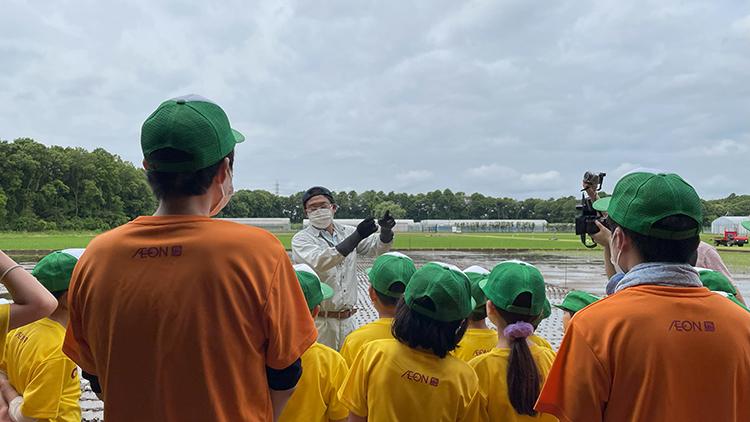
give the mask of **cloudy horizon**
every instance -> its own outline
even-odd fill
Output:
[[[572,0],[554,2],[425,0],[400,2],[300,1],[246,2],[128,1],[125,5],[96,2],[26,2],[10,0],[0,15],[0,93],[0,140],[30,137],[44,144],[106,149],[136,164],[142,160],[138,138],[141,123],[162,100],[192,92],[212,99],[224,107],[234,127],[246,135],[247,141],[236,148],[235,188],[275,190],[276,182],[284,196],[318,183],[335,190],[425,192],[440,189],[521,198],[577,195],[584,170],[607,171],[605,190],[611,191],[617,178],[642,166],[680,173],[706,198],[749,193],[747,171],[750,154],[750,5],[739,2]]]

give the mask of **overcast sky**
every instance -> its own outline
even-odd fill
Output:
[[[104,148],[138,164],[142,159],[139,142],[140,124],[163,99],[194,92],[222,104],[234,126],[248,137],[237,149],[235,188],[279,190],[285,195],[318,183],[336,190],[375,190],[417,192],[441,189],[518,197],[576,195],[584,170],[607,171],[613,179],[634,168],[646,167],[678,172],[694,185],[702,197],[712,198],[750,191],[750,6],[745,1],[635,0],[564,0],[280,1],[4,1],[0,18],[0,139],[31,137],[46,144]],[[615,180],[607,180],[610,192]]]

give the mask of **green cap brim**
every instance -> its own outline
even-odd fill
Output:
[[[612,198],[610,195],[610,197],[602,198],[594,202],[592,205],[595,210],[602,212],[607,212]]]
[[[233,135],[235,140],[235,143],[241,143],[245,141],[245,137],[243,134],[236,130],[235,129],[231,129]]]
[[[485,293],[485,296],[487,293],[485,289],[486,286],[489,280],[490,279],[482,279],[478,284],[479,288]]]
[[[333,297],[334,293],[334,290],[328,285],[324,283],[321,283],[321,289],[323,296],[323,300],[327,300]]]
[[[741,223],[744,228],[748,230],[750,230],[750,220],[746,221],[745,221]]]

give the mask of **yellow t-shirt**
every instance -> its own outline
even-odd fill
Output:
[[[557,421],[556,417],[546,414],[538,414],[534,417],[523,415],[518,415],[511,404],[508,396],[507,375],[508,362],[510,357],[510,348],[495,348],[489,352],[477,357],[468,363],[475,370],[479,380],[479,408],[480,420],[518,422],[525,421],[541,421],[548,422]],[[531,345],[530,350],[541,376],[542,384],[550,370],[556,354],[547,348]]]
[[[279,422],[293,422],[300,421],[313,422],[346,419],[350,413],[338,398],[338,391],[343,384],[348,371],[346,363],[338,352],[320,343],[315,343],[301,356],[303,371],[302,376],[292,396],[280,416]]]
[[[344,358],[350,367],[353,363],[356,356],[364,345],[374,340],[389,339],[393,338],[391,331],[392,318],[381,318],[373,322],[367,324],[350,333],[346,338],[341,349],[341,354]]]
[[[5,348],[7,334],[9,328],[10,304],[2,304],[0,307],[0,356],[2,356]]]
[[[468,362],[474,358],[491,350],[498,344],[498,332],[489,328],[482,329],[476,328],[469,328],[464,335],[457,348],[453,353],[457,357],[462,360]]]
[[[81,422],[79,402],[81,392],[78,369],[74,362],[62,353],[62,346],[66,332],[64,327],[51,319],[45,318],[8,332],[3,364],[10,383],[23,398],[21,410],[24,416],[42,421],[59,422]]]
[[[535,334],[531,336],[527,339],[530,341],[534,344],[541,347],[546,348],[554,352],[554,350],[552,346],[545,338]]]
[[[373,341],[364,346],[357,356],[339,393],[340,400],[356,415],[368,418],[368,422],[417,421],[441,422],[454,421],[476,421],[478,416],[477,385],[477,376],[468,364],[450,354],[442,359],[429,352],[413,349],[393,339]]]

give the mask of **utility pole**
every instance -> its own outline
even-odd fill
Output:
[[[276,180],[275,185],[275,195],[278,196],[279,196],[279,184],[278,180]]]

